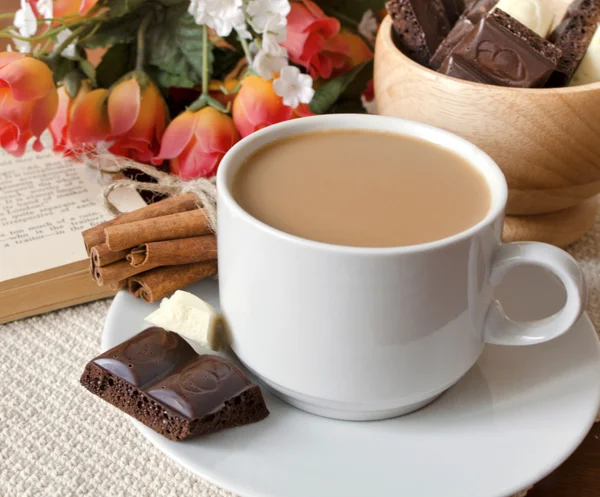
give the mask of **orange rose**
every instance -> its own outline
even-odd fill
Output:
[[[309,0],[291,3],[291,10],[287,17],[287,40],[282,44],[287,50],[291,61],[308,69],[313,78],[319,77],[328,78],[337,70],[342,69],[346,61],[346,57],[350,56],[350,48],[346,40],[337,36],[340,30],[340,22],[335,18],[326,16],[322,10],[313,2]]]
[[[68,130],[67,139],[71,144],[71,146],[80,148],[87,147],[92,147],[101,141],[107,141],[111,133],[110,123],[108,118],[107,99],[108,90],[104,89],[96,89],[82,96],[73,108]]]
[[[52,136],[54,145],[53,149],[58,152],[62,152],[67,155],[73,154],[73,144],[69,135],[69,130],[73,115],[76,108],[91,90],[90,82],[86,80],[82,82],[78,93],[74,98],[70,96],[65,86],[58,87],[58,109],[56,114],[49,127],[49,130]]]
[[[221,159],[225,154],[240,138],[231,118],[211,107],[204,107],[197,112],[185,111],[174,119],[167,128],[163,136],[160,152],[153,162],[158,165],[164,160],[171,159],[170,167],[171,173],[176,174],[185,179],[194,179],[200,177],[210,177],[215,175]]]
[[[19,53],[3,52],[0,55],[0,146],[15,156],[20,156],[24,153],[27,143],[31,137],[35,137],[33,148],[37,151],[43,149],[39,137],[48,127],[56,112],[58,104],[58,97],[52,73],[46,64],[34,58]]]
[[[362,63],[372,59],[374,55],[372,51],[360,36],[347,31],[342,31],[335,37],[344,41],[345,41],[348,52],[343,68],[344,72],[357,66]]]
[[[254,132],[270,125],[290,119],[292,115],[292,108],[284,105],[282,98],[278,96],[275,92],[271,81],[267,81],[257,76],[247,76],[243,81],[240,89],[234,101],[232,112],[235,125],[241,136],[244,137]]]
[[[166,105],[156,85],[143,74],[132,73],[119,81],[108,91],[107,108],[111,131],[111,138],[114,142],[110,149],[111,153],[131,158],[140,162],[149,163],[159,152],[160,144],[167,122],[167,112]]]
[[[52,3],[52,18],[60,18],[68,16],[84,16],[89,12],[89,10],[97,4],[97,0],[54,0]],[[39,0],[28,0],[35,14],[39,18],[44,18],[48,17],[46,12],[40,11]]]

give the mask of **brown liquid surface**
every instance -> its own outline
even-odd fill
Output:
[[[233,181],[232,193],[239,205],[252,216],[276,229],[304,238],[333,244],[362,247],[389,247],[419,244],[441,239],[466,230],[484,218],[490,206],[490,192],[484,177],[461,157],[441,147],[419,139],[388,133],[347,130],[337,130],[302,134],[278,141],[261,149],[246,159]]]

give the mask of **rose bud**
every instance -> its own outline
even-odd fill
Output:
[[[242,81],[242,85],[234,101],[232,112],[235,125],[241,136],[244,137],[256,131],[276,123],[288,120],[292,117],[292,108],[284,105],[281,97],[276,94],[271,81],[267,81],[257,76],[248,76]]]
[[[72,109],[72,113],[68,129],[67,139],[74,148],[92,147],[103,141],[108,141],[111,131],[107,107],[107,98],[108,90],[104,89],[96,89],[82,96],[76,105]]]
[[[48,127],[58,108],[58,97],[52,73],[46,64],[32,57],[20,53],[2,52],[0,56],[0,146],[10,153],[16,156],[21,156],[25,151],[27,143],[31,137],[36,137],[33,146],[34,150],[39,151],[43,148],[39,138]]]
[[[69,134],[70,125],[76,108],[91,90],[90,82],[84,79],[81,83],[78,93],[74,98],[68,93],[66,86],[62,86],[58,88],[58,109],[56,114],[49,127],[49,130],[52,136],[54,145],[53,149],[57,152],[61,152],[67,155],[72,155],[74,147]]]
[[[170,159],[170,172],[186,179],[195,179],[199,177],[210,177],[215,175],[221,159],[225,154],[240,138],[231,117],[211,107],[205,107],[197,111],[185,111],[174,119],[167,128],[163,136],[160,152],[153,162],[158,165],[164,160]]]
[[[153,82],[143,73],[135,72],[117,82],[108,92],[107,109],[111,130],[111,138],[114,142],[110,149],[112,153],[146,163],[150,163],[160,150],[160,144],[167,122],[167,112],[166,105],[159,90]]]

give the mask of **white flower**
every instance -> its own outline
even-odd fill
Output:
[[[64,57],[71,58],[76,56],[76,40],[68,45],[60,54]],[[67,28],[60,32],[56,36],[56,44],[60,44],[73,34],[72,31]]]
[[[240,21],[244,15],[242,10],[243,0],[191,0],[188,11],[194,18],[197,25],[205,25],[215,30],[219,36],[229,36],[235,25],[240,26]]]
[[[268,53],[277,54],[281,48],[280,44],[286,40],[287,36],[286,19],[280,16],[271,16],[268,20],[262,33],[262,49]]]
[[[239,37],[248,40],[252,39],[252,35],[249,30],[246,21],[244,13],[241,9],[239,9],[232,20],[232,24]]]
[[[31,43],[27,41],[20,40],[13,37],[12,42],[18,52],[23,53],[31,53]],[[13,51],[11,45],[7,45],[7,51]],[[10,33],[16,35],[17,33],[13,31]]]
[[[45,19],[53,19],[53,0],[38,0],[36,7],[39,14]]]
[[[253,68],[258,74],[262,78],[269,81],[273,76],[274,73],[279,73],[282,69],[288,65],[287,51],[281,46],[282,54],[280,55],[269,54],[263,50],[261,50],[257,53],[253,61]]]
[[[288,0],[250,0],[247,7],[247,12],[251,19],[251,23],[255,30],[259,32],[264,31],[266,25],[270,18],[275,17],[280,17],[285,19],[291,9],[290,4]]]
[[[374,98],[370,101],[366,99],[365,95],[361,95],[361,102],[363,106],[363,107],[367,112],[369,114],[377,114],[377,106],[376,99]]]
[[[37,20],[30,4],[24,0],[21,0],[21,8],[15,13],[14,26],[18,29],[19,33],[22,37],[31,37],[37,32]]]
[[[360,22],[358,26],[358,32],[366,39],[373,43],[378,27],[377,21],[371,9],[365,11]]]
[[[312,86],[312,80],[309,75],[301,73],[297,67],[293,66],[285,66],[280,73],[280,77],[274,80],[273,85],[276,94],[282,97],[285,105],[295,108],[301,103],[309,104],[314,94]]]

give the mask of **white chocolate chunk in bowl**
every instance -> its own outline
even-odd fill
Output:
[[[554,11],[546,1],[542,0],[500,0],[494,7],[505,12],[523,24],[543,38],[548,36],[552,27],[555,15]]]
[[[592,83],[600,81],[600,24],[596,30],[596,31],[578,68],[568,86],[575,86]]]

